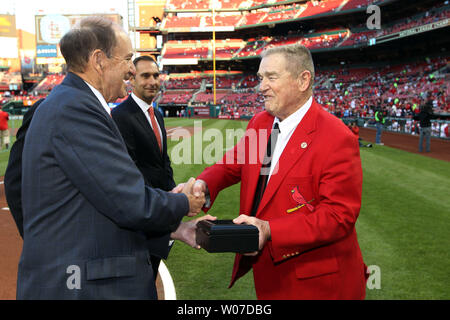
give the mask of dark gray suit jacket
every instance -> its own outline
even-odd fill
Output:
[[[175,186],[170,159],[167,153],[167,139],[163,116],[155,108],[155,116],[161,129],[163,146],[163,151],[160,152],[154,132],[146,117],[138,105],[130,95],[124,102],[112,110],[112,116],[118,127],[123,137],[130,155],[138,168],[142,173],[148,185],[168,191],[172,190]]]
[[[190,210],[186,195],[169,193],[146,186],[143,177],[128,154],[123,140],[115,123],[83,80],[70,72],[61,85],[54,88],[49,96],[37,109],[27,133],[23,152],[22,177],[22,192],[24,243],[18,271],[17,298],[22,299],[156,299],[156,293],[152,269],[149,263],[148,241],[145,234],[156,232],[168,233],[176,229],[184,216]],[[157,255],[164,257],[169,249],[166,242],[162,247],[153,249]]]
[[[155,116],[161,129],[162,135],[163,150],[160,152],[156,137],[152,128],[142,110],[130,95],[124,102],[112,110],[112,116],[121,133],[131,157],[143,175],[147,185],[167,191],[171,190],[176,186],[173,177],[173,171],[171,167],[170,159],[167,153],[167,136],[162,115],[157,111],[155,111]],[[149,238],[150,252],[152,252],[152,247],[155,246],[159,247],[169,243],[170,233],[162,234],[159,232],[155,234],[146,234]],[[157,274],[161,256],[153,255],[151,259],[155,275]]]

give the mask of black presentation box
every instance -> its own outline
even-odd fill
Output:
[[[197,223],[196,236],[197,244],[210,253],[217,252],[228,252],[245,253],[258,251],[259,232],[256,226],[244,224],[235,224],[230,220],[202,220]]]

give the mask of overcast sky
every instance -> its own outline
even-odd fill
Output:
[[[24,30],[33,33],[35,33],[34,15],[53,14],[57,13],[62,14],[79,14],[102,13],[117,13],[123,16],[125,29],[127,26],[127,0],[63,0],[1,0],[0,13],[5,14],[16,14],[16,28]]]

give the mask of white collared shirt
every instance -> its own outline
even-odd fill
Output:
[[[268,183],[272,174],[276,174],[278,171],[278,162],[283,152],[293,133],[307,112],[310,108],[312,104],[312,95],[306,103],[295,112],[281,122],[279,118],[275,117],[272,127],[276,123],[278,123],[280,131],[277,140],[272,158],[270,171],[269,176],[267,182]],[[274,171],[275,167],[277,170]]]
[[[148,121],[153,130],[153,128],[148,110],[148,109],[152,106],[138,97],[137,97],[132,91],[131,96],[140,108],[144,114]],[[161,140],[161,144],[162,149],[164,147],[163,144],[162,137],[163,137],[160,126],[159,125],[155,114],[155,120],[158,127],[158,130],[160,134]],[[158,111],[154,110],[155,113]]]
[[[83,80],[88,86],[89,87],[100,102],[101,104],[109,115],[111,115],[111,110],[105,99],[101,93],[95,88],[87,82]]]

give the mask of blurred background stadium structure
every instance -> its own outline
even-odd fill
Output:
[[[261,52],[267,48],[298,42],[311,49],[316,67],[315,96],[329,111],[347,122],[357,120],[359,126],[373,126],[373,114],[377,107],[385,107],[389,118],[386,125],[388,130],[417,134],[417,123],[411,117],[425,101],[432,99],[435,113],[440,114],[440,118],[433,121],[433,136],[448,139],[448,121],[450,117],[448,52],[450,11],[449,1],[425,0],[412,1],[398,0],[308,0],[292,1],[270,0],[123,0],[127,5],[126,16],[114,9],[97,9],[90,14],[102,15],[122,24],[129,32],[136,49],[136,55],[151,55],[158,61],[164,78],[161,94],[156,101],[166,117],[187,116],[248,119],[263,108],[263,100],[258,91],[257,69]],[[46,96],[65,76],[65,64],[58,47],[58,41],[65,31],[87,14],[74,12],[57,14],[38,9],[34,16],[36,28],[35,34],[16,28],[16,12],[21,9],[16,6],[15,10],[0,15],[0,102],[4,110],[12,114],[22,114],[38,99]],[[380,9],[380,28],[371,29],[367,22],[372,14],[366,7],[376,4]]]

